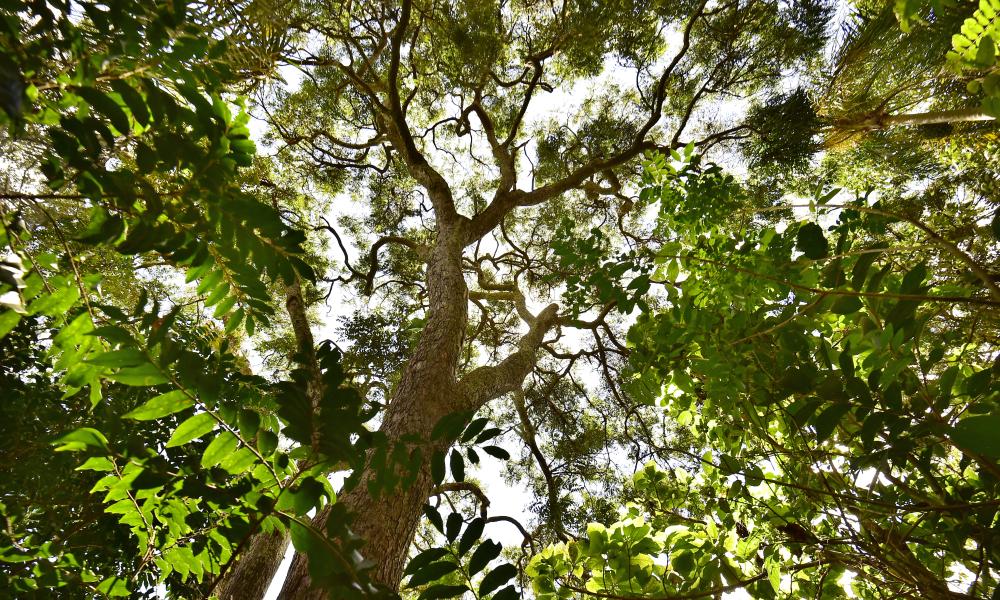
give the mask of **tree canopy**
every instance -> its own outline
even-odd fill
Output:
[[[16,597],[261,598],[277,573],[281,598],[557,599],[657,600],[711,598],[996,598],[1000,586],[1000,157],[997,0],[972,2],[779,0],[566,2],[225,0],[4,1],[0,1],[0,468],[0,586]],[[527,520],[491,484],[501,479],[531,492]],[[517,531],[521,545],[499,543],[501,529]],[[287,574],[278,570],[289,543],[295,552]]]

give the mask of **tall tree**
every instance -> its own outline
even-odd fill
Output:
[[[821,65],[831,7],[815,2],[438,3],[246,2],[238,19],[229,3],[124,2],[111,5],[14,2],[3,20],[3,106],[12,158],[29,176],[5,190],[0,209],[2,354],[16,367],[0,372],[17,392],[16,405],[57,407],[11,423],[52,433],[57,451],[82,453],[79,473],[65,460],[55,463],[73,484],[59,502],[89,507],[75,522],[108,542],[108,551],[84,551],[51,530],[52,507],[34,510],[46,488],[31,473],[46,451],[35,443],[17,478],[31,493],[6,490],[0,559],[12,590],[137,596],[162,583],[176,596],[261,597],[290,539],[297,552],[282,597],[516,598],[529,583],[538,598],[574,595],[621,599],[716,596],[743,587],[757,596],[842,596],[846,578],[859,596],[984,597],[1000,578],[992,528],[997,509],[996,389],[996,177],[987,125],[941,139],[880,130],[816,163],[819,120],[809,97],[786,86]],[[468,469],[489,454],[536,490],[536,527],[503,514]],[[347,351],[317,340],[311,306],[331,293],[360,299],[339,326]],[[250,91],[270,126],[271,158],[256,157],[240,92]],[[483,537],[494,524],[517,527],[525,540],[520,554]],[[842,79],[845,95],[859,98],[901,73],[879,71],[874,80]],[[259,84],[282,61],[304,75],[295,89]],[[278,9],[280,25],[255,30],[255,20]],[[725,172],[746,158],[749,186]],[[351,474],[336,493],[326,477],[335,470]],[[249,368],[256,347],[271,373]],[[344,262],[338,269],[315,251],[325,247]]]
[[[707,8],[704,2],[667,6],[639,4],[495,5],[491,3],[355,3],[348,7],[312,6],[302,24],[312,44],[291,60],[308,73],[300,90],[286,98],[271,121],[288,157],[320,183],[340,183],[342,169],[356,172],[351,189],[374,209],[361,225],[383,236],[373,243],[367,278],[354,271],[365,288],[382,274],[378,252],[384,245],[402,245],[410,255],[394,259],[390,271],[416,258],[421,284],[416,293],[402,291],[424,316],[419,338],[389,394],[379,429],[391,446],[418,447],[426,458],[441,454],[456,441],[453,434],[431,439],[435,425],[450,413],[471,416],[488,403],[518,391],[535,366],[548,337],[571,327],[593,332],[597,345],[612,344],[601,327],[611,311],[629,313],[635,301],[625,297],[594,306],[597,320],[585,321],[550,297],[564,276],[546,257],[561,216],[571,214],[588,224],[627,216],[625,196],[644,152],[693,142],[707,149],[739,134],[739,123],[710,122],[701,111],[720,97],[756,94],[779,82],[781,74],[823,47],[826,9],[817,3],[780,4],[752,1]],[[354,531],[366,541],[376,580],[394,589],[399,585],[408,549],[434,483],[428,460],[408,490],[373,498],[365,485],[374,469],[360,475],[360,483],[338,500],[355,514]],[[535,116],[544,95],[583,89],[609,71],[615,76],[602,89],[580,96],[580,108],[552,121]],[[305,560],[297,556],[283,590],[284,597],[309,597]],[[489,359],[468,361],[469,351],[487,342]],[[485,327],[469,330],[469,307],[480,312]]]

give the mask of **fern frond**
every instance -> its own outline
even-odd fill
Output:
[[[947,55],[948,60],[957,68],[969,67],[978,68],[991,66],[995,58],[996,40],[1000,40],[1000,0],[980,0],[979,7],[972,16],[966,19],[961,27],[960,32],[955,34],[952,39],[953,49]]]

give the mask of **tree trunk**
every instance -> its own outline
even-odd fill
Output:
[[[262,599],[283,559],[289,540],[288,534],[258,532],[253,534],[245,550],[237,557],[237,561],[219,582],[213,593],[223,600]],[[310,373],[309,394],[315,411],[322,397],[322,377],[315,353],[315,342],[311,331],[300,281],[296,280],[285,287],[285,303],[296,341],[298,355]]]
[[[991,121],[996,119],[979,107],[973,108],[893,115],[877,112],[837,119],[834,123],[834,129],[844,132],[870,131],[886,129],[899,126],[919,126],[935,124],[945,124],[965,122]]]
[[[251,539],[248,548],[226,577],[222,579],[214,592],[221,600],[245,600],[249,598],[262,598],[276,573],[284,556],[289,540],[288,533],[256,533]]]
[[[413,354],[404,371],[396,391],[386,410],[381,428],[390,446],[408,434],[428,441],[432,429],[441,417],[464,408],[463,394],[458,393],[456,374],[467,317],[468,292],[461,266],[462,244],[461,227],[443,230],[428,260],[426,278],[430,304],[427,323]],[[422,449],[424,460],[413,486],[374,498],[370,495],[366,483],[372,473],[366,473],[355,488],[337,499],[354,515],[352,530],[366,541],[361,553],[376,564],[372,572],[372,581],[394,589],[398,587],[409,549],[425,503],[433,486],[429,465],[433,451],[448,447],[453,440],[441,440],[436,443],[426,443]],[[306,558],[296,553],[279,598],[286,599],[325,599],[326,593],[311,589]],[[314,521],[318,527],[324,526],[328,512],[324,511]]]

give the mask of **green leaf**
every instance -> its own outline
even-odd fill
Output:
[[[818,225],[814,223],[807,223],[798,230],[796,238],[796,246],[807,258],[815,260],[823,258],[828,255],[829,247],[829,243],[824,235],[823,229]]]
[[[479,595],[482,597],[490,593],[506,583],[516,575],[518,569],[509,563],[505,563],[491,571],[484,577],[479,588]]]
[[[404,571],[404,575],[411,575],[425,566],[447,555],[449,550],[443,548],[431,548],[421,552],[409,561]]]
[[[223,469],[231,474],[239,474],[244,472],[257,462],[257,456],[249,449],[244,447],[227,456],[223,459],[219,466]]]
[[[970,417],[962,420],[951,430],[950,436],[956,444],[969,451],[996,459],[1000,459],[1000,414],[991,414]]]
[[[488,418],[477,418],[472,421],[465,430],[461,438],[461,442],[467,442],[480,433],[488,422]]]
[[[863,303],[860,298],[852,296],[842,296],[835,300],[830,310],[835,314],[845,315],[855,313],[863,307]]]
[[[113,325],[107,325],[95,329],[87,335],[96,336],[115,344],[126,345],[134,345],[136,342],[130,333],[122,327]]]
[[[75,468],[76,471],[91,470],[103,472],[109,472],[114,471],[114,465],[111,460],[105,457],[91,457],[81,465]]]
[[[278,444],[278,437],[274,432],[267,430],[258,431],[257,438],[257,447],[261,454],[266,457],[274,453]]]
[[[118,104],[111,98],[103,93],[93,88],[83,87],[75,91],[95,109],[109,119],[111,123],[120,134],[127,135],[130,130],[128,117]]]
[[[206,412],[197,414],[189,418],[179,425],[166,444],[166,447],[175,447],[185,444],[210,432],[215,428],[216,422],[215,418],[210,414]]]
[[[62,436],[52,443],[59,446],[54,451],[72,451],[83,450],[90,447],[108,450],[108,440],[101,432],[95,429],[87,427],[82,427]]]
[[[436,485],[440,485],[444,480],[446,471],[445,464],[445,453],[440,450],[436,450],[433,456],[432,455],[431,468],[432,479]]]
[[[455,511],[448,515],[445,533],[449,542],[453,542],[457,537],[462,527],[463,520],[460,514]]]
[[[456,438],[462,430],[464,426],[469,413],[463,412],[450,413],[442,417],[435,425],[431,433],[431,439],[436,440],[440,439],[451,440]]]
[[[411,577],[408,583],[409,587],[414,587],[426,584],[432,581],[435,581],[448,574],[458,570],[459,565],[454,562],[448,561],[439,561],[427,565],[415,572]]]
[[[492,600],[519,600],[520,596],[517,591],[517,590],[513,585],[509,585],[493,595]]]
[[[814,421],[817,442],[821,442],[829,438],[844,415],[851,409],[851,405],[847,403],[836,403],[827,408],[818,415]]]
[[[927,272],[926,263],[921,262],[908,271],[903,278],[900,290],[902,294],[908,294],[915,293],[919,291],[923,282],[927,276]]]
[[[143,365],[121,369],[117,373],[107,376],[108,379],[130,386],[153,386],[167,382],[168,380],[158,368],[152,364],[147,363]]]
[[[443,520],[438,510],[429,504],[424,504],[424,513],[437,530],[443,533],[445,530]]]
[[[71,307],[75,304],[80,297],[80,293],[75,285],[67,284],[66,286],[55,290],[52,294],[48,294],[40,296],[27,307],[28,314],[43,314],[49,316],[61,316],[68,312]]]
[[[460,482],[464,481],[465,476],[464,459],[457,449],[451,451],[449,463],[450,461],[450,467],[452,474],[456,481]]]
[[[469,563],[469,570],[470,576],[479,572],[486,567],[488,563],[498,557],[502,550],[502,545],[492,540],[487,540],[478,546],[471,556]]]
[[[111,82],[112,88],[119,94],[137,122],[143,125],[148,124],[151,116],[146,105],[145,101],[140,93],[123,80],[117,79]]]
[[[0,339],[3,339],[17,325],[21,318],[20,314],[12,310],[8,310],[0,313]]]
[[[128,596],[132,593],[128,589],[126,580],[116,576],[114,576],[100,582],[95,589],[104,596],[113,597],[123,597]]]
[[[461,558],[479,539],[483,532],[485,524],[485,520],[481,518],[475,518],[467,527],[465,531],[462,535],[458,547],[458,553]]]
[[[780,593],[781,574],[780,569],[780,561],[773,559],[769,559],[766,561],[766,567],[768,575],[768,579],[775,593]]]
[[[503,448],[498,446],[486,446],[482,448],[483,451],[492,456],[501,460],[509,460],[510,456],[509,452]]]
[[[464,585],[448,585],[443,584],[432,586],[428,588],[419,596],[418,600],[436,600],[457,597],[468,591],[468,587]]]
[[[976,55],[975,61],[978,66],[985,68],[987,68],[993,65],[995,61],[996,48],[993,39],[989,36],[983,36],[980,42]]]
[[[148,364],[149,360],[145,353],[135,348],[123,348],[123,349],[106,352],[95,356],[84,361],[84,362],[95,365],[114,368],[131,367]]]
[[[235,435],[228,431],[223,431],[211,441],[203,454],[201,460],[201,464],[203,468],[210,468],[220,463],[225,458],[235,451],[239,443]]]
[[[183,391],[179,390],[175,390],[158,396],[150,400],[142,405],[123,415],[123,418],[138,420],[151,420],[158,419],[185,409],[193,405],[193,400]]]

